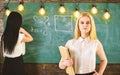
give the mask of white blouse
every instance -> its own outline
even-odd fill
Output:
[[[68,42],[66,43],[70,51],[71,56],[73,60],[73,64],[74,62],[73,66],[76,74],[82,74],[92,72],[95,70],[96,64],[96,54],[97,46],[99,41],[97,40],[93,40],[95,41],[90,40],[90,37],[88,37],[84,39],[80,37],[80,38],[76,40],[77,39],[68,40]]]
[[[25,42],[21,42],[24,36],[24,34],[20,33],[18,37],[18,40],[13,52],[11,53],[13,54],[8,54],[7,52],[3,52],[4,57],[6,57],[13,58],[18,57],[25,54]]]

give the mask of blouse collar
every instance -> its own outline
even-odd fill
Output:
[[[90,36],[89,36],[85,38],[79,37],[79,39],[78,40],[82,42],[82,41],[86,41],[86,42],[90,40]]]

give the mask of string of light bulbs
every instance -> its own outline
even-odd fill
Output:
[[[41,0],[40,1],[40,10],[39,8],[38,12],[40,15],[41,16],[45,16],[47,12],[46,11],[44,4],[45,3]],[[103,14],[104,15],[102,15],[104,20],[109,20],[111,18],[111,14],[109,12],[108,7],[108,3],[106,3],[106,8]],[[77,19],[80,15],[80,12],[78,6],[80,4],[76,3],[75,4],[75,9],[72,14],[73,18]],[[59,14],[65,14],[67,11],[65,7],[63,2],[60,2],[60,5],[58,9]],[[97,6],[94,4],[92,4],[92,6],[90,10],[90,12],[92,15],[96,15],[98,12]],[[22,0],[19,2],[19,4],[17,8],[18,11],[23,12],[25,8],[24,3],[24,1]],[[11,11],[8,6],[8,5],[10,1],[11,0],[9,0],[7,4],[4,8],[5,8],[5,15],[8,16],[11,12]]]
[[[23,12],[25,8],[24,7],[24,1],[22,0],[19,2],[19,4],[17,8],[18,11]],[[7,5],[4,6],[5,10],[5,15],[8,16],[10,16],[8,15],[12,12],[11,11],[8,6],[8,5],[10,2],[10,0],[8,0],[8,1]]]

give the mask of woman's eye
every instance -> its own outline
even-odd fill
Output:
[[[87,20],[86,24],[90,24],[89,20],[88,22]]]
[[[84,22],[81,22],[81,24],[84,24]]]

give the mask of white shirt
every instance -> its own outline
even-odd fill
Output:
[[[6,57],[13,58],[18,57],[25,54],[25,42],[21,42],[24,36],[24,34],[20,33],[18,37],[18,40],[13,52],[11,53],[13,54],[8,54],[7,52],[3,52],[3,55]]]
[[[96,54],[97,46],[99,41],[97,40],[93,40],[95,41],[90,40],[90,37],[88,37],[84,39],[80,37],[79,39],[75,40],[76,39],[68,40],[67,45],[70,51],[71,56],[73,60],[73,64],[74,62],[73,66],[75,70],[75,73],[78,74],[82,74],[92,72],[95,70],[96,64]]]

